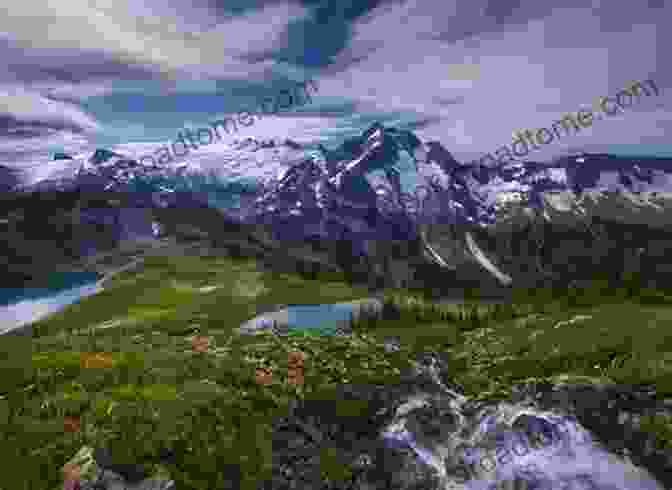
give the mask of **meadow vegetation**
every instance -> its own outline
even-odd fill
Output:
[[[597,280],[581,289],[517,291],[511,304],[484,304],[473,298],[457,304],[437,304],[418,291],[396,290],[386,292],[383,318],[367,316],[352,324],[352,335],[343,337],[301,332],[286,336],[240,336],[234,330],[258,312],[260,305],[342,302],[367,296],[366,290],[337,280],[316,280],[261,271],[253,260],[198,256],[148,257],[142,269],[119,274],[104,291],[35,324],[32,337],[4,337],[0,343],[0,364],[4,365],[0,386],[0,459],[3,463],[0,490],[58,489],[62,481],[61,468],[83,445],[108,447],[119,462],[142,462],[151,467],[160,448],[170,446],[177,451],[177,461],[168,468],[179,489],[222,489],[231,464],[241,467],[242,489],[254,489],[269,473],[272,459],[270,436],[272,419],[285,413],[291,399],[331,399],[341,412],[356,409],[330,395],[338,384],[393,384],[417,352],[431,350],[446,353],[451,361],[453,382],[474,398],[507,398],[514,384],[535,381],[582,381],[654,385],[660,397],[672,394],[672,297],[668,292],[640,288],[636,280],[618,287]],[[303,385],[287,383],[288,352],[301,351],[305,354]],[[663,445],[672,443],[672,425],[669,420],[646,421]],[[206,351],[196,353],[191,345],[194,335],[210,337]],[[102,351],[105,362],[82,367],[83,356]],[[64,418],[71,416],[81,421],[79,431],[64,431]],[[397,336],[402,347],[395,352],[384,349],[384,339]],[[255,373],[260,366],[271,372],[268,383],[258,383]],[[325,468],[330,454],[325,448]]]

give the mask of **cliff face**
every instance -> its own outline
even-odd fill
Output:
[[[263,218],[281,236],[317,236],[331,241],[342,237],[351,243],[354,255],[365,256],[378,270],[395,270],[385,276],[393,283],[424,284],[431,280],[494,290],[517,286],[532,286],[540,283],[565,284],[601,275],[615,278],[637,273],[653,281],[668,281],[669,267],[665,265],[672,222],[672,160],[657,158],[626,158],[609,155],[576,155],[545,164],[534,162],[510,162],[492,167],[460,165],[438,142],[421,143],[412,133],[374,125],[358,138],[354,138],[332,152],[322,148],[322,158],[313,158],[295,166],[258,201],[256,218]],[[409,163],[416,168],[415,192],[402,192],[398,167]],[[400,256],[391,252],[405,242]]]

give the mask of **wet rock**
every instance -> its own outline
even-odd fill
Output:
[[[153,475],[147,475],[142,465],[136,464],[125,464],[115,463],[109,451],[105,448],[94,449],[85,445],[78,452],[65,466],[68,470],[66,478],[76,476],[80,490],[175,490],[175,482],[171,480],[165,470]],[[169,457],[164,450],[160,455],[161,461],[169,461]]]
[[[308,488],[349,490],[416,489],[466,490],[466,479],[496,474],[465,466],[462,450],[468,446],[494,452],[505,433],[517,434],[529,441],[530,450],[544,450],[543,442],[557,439],[556,429],[544,419],[551,415],[573,418],[594,436],[597,446],[605,448],[606,461],[634,481],[641,481],[644,488],[652,483],[651,474],[669,489],[671,450],[646,455],[647,439],[636,426],[637,413],[659,413],[671,409],[648,388],[533,385],[517,386],[509,401],[469,400],[461,395],[458,388],[448,383],[449,361],[444,356],[429,352],[417,357],[414,367],[403,372],[397,383],[381,386],[342,385],[337,388],[332,399],[297,401],[284,419],[275,421],[273,440],[273,479],[260,489]],[[319,458],[312,457],[324,447],[336,448],[339,460],[349,467],[348,481],[327,481],[319,476]],[[343,417],[335,408],[340,400],[359,400],[366,404],[367,409],[358,415]],[[517,479],[542,477],[531,469],[507,476],[511,483]],[[556,484],[565,485],[587,476],[559,475]],[[484,430],[486,420],[497,421],[495,426]],[[552,488],[541,480],[535,480],[539,488]],[[393,433],[406,435],[395,439],[388,436]]]
[[[557,411],[571,414],[614,454],[627,457],[635,464],[646,468],[668,488],[672,487],[672,454],[669,449],[662,449],[655,444],[655,435],[642,430],[641,421],[644,416],[663,416],[672,417],[672,407],[670,401],[657,396],[655,386],[603,385],[594,384],[574,385],[561,384],[555,385],[533,384],[519,387],[512,400],[516,402],[533,401],[540,409]]]

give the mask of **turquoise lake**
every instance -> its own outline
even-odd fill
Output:
[[[39,320],[76,302],[83,298],[100,292],[102,288],[98,282],[100,278],[97,274],[85,272],[55,273],[46,286],[22,289],[11,289],[7,288],[0,290],[0,334]],[[291,305],[277,312],[258,316],[246,323],[258,327],[268,323],[271,317],[281,320],[288,330],[295,332],[302,332],[320,335],[334,335],[338,326],[346,326],[355,309],[353,305],[346,303],[317,305]]]
[[[96,293],[101,289],[98,284],[99,277],[96,273],[88,272],[70,272],[66,273],[53,273],[46,286],[21,289],[15,288],[0,288],[0,334],[31,323],[59,310],[68,305],[76,302],[82,298]]]

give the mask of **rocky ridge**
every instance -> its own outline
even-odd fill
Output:
[[[411,132],[375,124],[358,136],[329,151],[323,146],[280,168],[275,179],[259,180],[255,186],[205,177],[187,162],[167,168],[150,168],[118,153],[100,149],[88,159],[67,160],[77,171],[3,193],[1,226],[9,260],[5,268],[15,279],[35,276],[41,267],[29,265],[27,257],[48,256],[51,263],[65,264],[96,251],[113,250],[121,242],[169,235],[185,240],[209,240],[234,253],[253,253],[276,266],[290,254],[291,265],[310,270],[346,271],[353,280],[369,281],[372,287],[405,286],[439,290],[477,288],[482,294],[503,295],[510,286],[536,286],[540,284],[566,284],[604,274],[615,279],[635,273],[654,283],[669,283],[671,268],[660,259],[670,255],[670,160],[657,158],[627,158],[610,155],[580,154],[544,164],[533,162],[506,162],[492,167],[460,165],[439,142],[422,142]],[[413,204],[404,198],[408,174],[424,189]],[[46,241],[58,236],[59,250],[46,251]],[[237,202],[235,209],[220,203]]]

